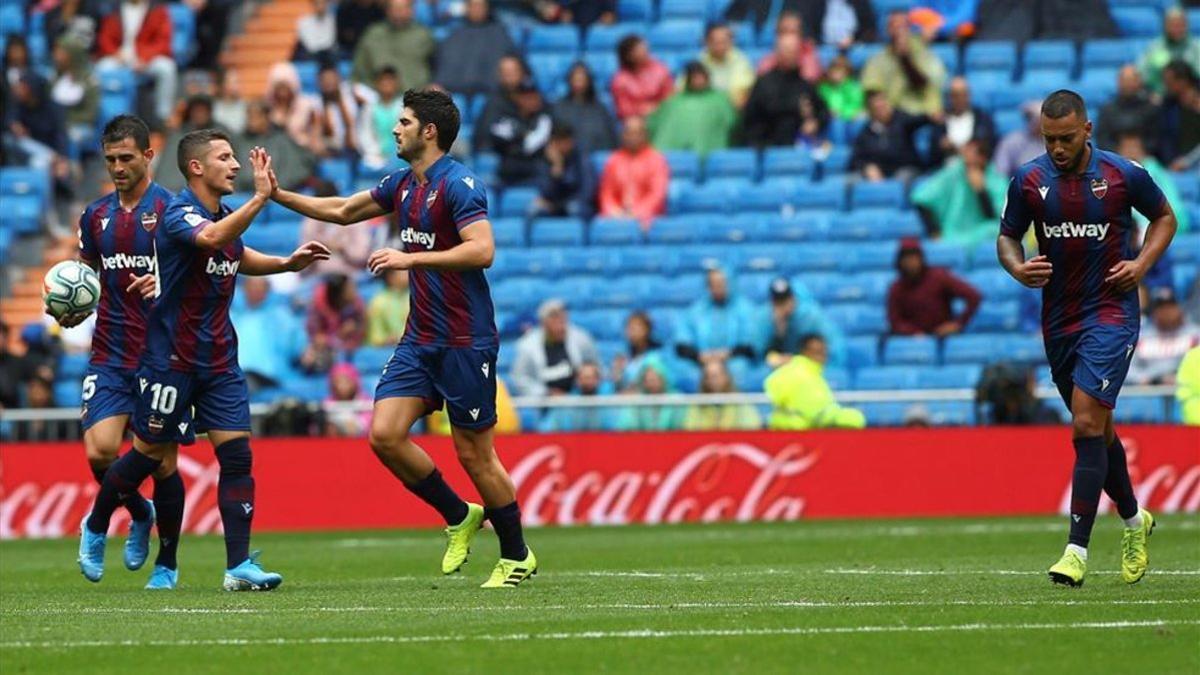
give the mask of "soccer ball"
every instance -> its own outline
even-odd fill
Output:
[[[74,260],[67,260],[54,265],[45,275],[43,285],[43,302],[49,313],[57,320],[68,314],[92,312],[100,301],[101,287],[99,277],[91,267]]]

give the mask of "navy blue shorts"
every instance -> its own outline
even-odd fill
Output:
[[[1117,398],[1127,375],[1139,335],[1139,328],[1106,325],[1088,328],[1072,335],[1045,340],[1045,346],[1053,380],[1069,409],[1073,391],[1076,386],[1111,410],[1115,407]]]
[[[137,402],[137,394],[135,370],[105,366],[89,365],[82,382],[82,402],[81,419],[82,427],[85,432],[97,423],[111,417],[124,415],[130,416],[134,413]],[[181,441],[186,444],[194,443],[194,434],[190,429]],[[186,420],[190,428],[191,418],[189,409]]]
[[[445,404],[451,426],[472,430],[491,428],[496,423],[496,367],[497,349],[453,348],[414,344],[402,341],[396,348],[383,370],[375,392],[375,400],[397,397],[412,397],[425,399],[429,412],[440,409]]]
[[[183,372],[166,369],[156,369],[143,365],[138,368],[136,375],[137,398],[133,419],[133,430],[138,437],[149,443],[182,442],[191,434],[213,430],[232,431],[249,431],[251,427],[248,389],[245,376],[240,368],[219,372]]]

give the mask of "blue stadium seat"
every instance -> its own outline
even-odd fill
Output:
[[[683,307],[689,305],[701,296],[705,289],[704,275],[693,273],[678,276],[671,278],[661,287],[655,289],[654,301],[652,305],[656,308],[660,305]],[[664,324],[656,322],[655,331],[659,331],[659,326]],[[660,336],[670,334],[664,332],[658,332]],[[655,315],[653,309],[651,315]]]
[[[913,409],[916,404],[909,402],[891,401],[887,402],[868,402],[853,406],[861,410],[866,418],[868,426],[872,428],[889,427],[898,427],[903,425],[910,409]]]
[[[1066,40],[1045,40],[1043,41],[1032,41],[1025,44],[1023,52],[1023,65],[1026,72],[1031,70],[1054,71],[1060,78],[1065,74],[1074,74],[1076,65],[1076,48],[1074,43]]]
[[[581,309],[596,306],[608,292],[607,283],[604,279],[590,275],[576,275],[565,277],[557,281],[552,291],[548,292],[544,285],[539,291],[538,303],[547,298],[556,296],[564,299],[569,308],[576,308]]]
[[[343,158],[329,158],[321,161],[318,165],[318,175],[333,183],[340,194],[349,194],[353,187],[353,165],[350,159]]]
[[[741,212],[777,213],[794,203],[800,184],[795,179],[788,177],[774,177],[757,184],[748,184],[741,190],[736,193],[735,210]]]
[[[297,398],[306,401],[320,401],[327,397],[329,390],[326,376],[308,376],[297,373],[285,378],[282,389],[285,396]]]
[[[985,41],[971,43],[966,46],[964,58],[964,72],[970,74],[982,71],[998,71],[1010,74],[1014,72],[1017,61],[1017,48],[1015,43],[1010,41]]]
[[[968,388],[974,388],[978,383],[982,368],[976,364],[955,364],[942,366],[929,367],[920,369],[918,377],[918,386],[922,388],[935,389]],[[896,339],[890,337],[888,341]]]
[[[879,362],[878,346],[880,340],[874,336],[858,336],[847,339],[847,349],[848,365],[855,370],[876,366]]]
[[[967,426],[975,423],[975,407],[972,401],[935,401],[926,404],[931,423],[935,426]]]
[[[736,275],[734,279],[734,285],[736,292],[757,305],[766,302],[768,298],[768,292],[771,282],[779,276],[775,272],[749,272]]]
[[[880,366],[860,370],[856,373],[855,382],[855,388],[861,390],[884,390],[911,389],[917,387],[919,370],[906,366]]]
[[[612,268],[623,274],[650,273],[663,274],[673,274],[679,270],[679,255],[675,249],[664,247],[650,247],[635,245],[604,249],[612,254],[613,260]]]
[[[967,266],[967,251],[960,245],[955,243],[943,241],[930,241],[923,244],[925,257],[929,265],[944,267],[957,271],[964,271]]]
[[[801,270],[816,272],[821,271],[836,271],[846,262],[850,249],[844,246],[819,243],[815,243],[797,247],[793,254],[794,262]]]
[[[765,149],[762,158],[762,175],[765,180],[775,176],[809,176],[812,169],[812,160],[809,153],[799,149],[787,147],[773,147]]]
[[[1009,84],[976,97],[982,100],[986,100],[995,114],[1007,111],[1019,113],[1020,106],[1027,101],[1040,101],[1044,96],[1064,84],[1061,75],[1046,76],[1045,71],[1035,71],[1027,74],[1021,82]]]
[[[701,170],[700,160],[696,153],[686,150],[667,150],[662,153],[666,159],[671,170],[671,178],[676,179],[687,179],[695,182],[700,176]]]
[[[491,221],[496,247],[525,247],[528,243],[526,237],[526,224],[523,219],[515,218],[499,218]]]
[[[172,26],[171,40],[173,56],[177,64],[182,65],[188,64],[194,54],[196,42],[195,37],[195,18],[192,8],[182,3],[170,3],[166,5],[169,14]]]
[[[702,185],[688,182],[677,183],[673,181],[668,195],[669,213],[720,213],[732,210],[735,199],[739,192],[747,188],[747,183],[743,180],[727,178],[717,178],[709,181]]]
[[[647,28],[647,24],[629,21],[623,21],[619,23],[609,25],[601,24],[594,24],[589,28],[584,40],[584,46],[589,54],[600,52],[608,53],[614,52],[620,40],[626,36],[632,34],[645,35]]]
[[[675,19],[669,17],[651,26],[645,35],[652,49],[656,52],[675,50],[684,50],[694,53],[702,47],[704,24],[702,19],[684,18]]]
[[[1014,300],[1018,299],[1023,287],[1004,270],[993,267],[981,269],[977,269],[963,275],[964,280],[985,294],[987,298],[995,300]]]
[[[1117,68],[1127,63],[1135,62],[1145,50],[1146,41],[1140,38],[1134,39],[1129,38],[1123,39],[1089,39],[1083,43],[1080,63],[1086,68]]]
[[[535,188],[519,187],[513,187],[505,189],[498,203],[501,217],[524,217],[527,213],[533,202],[539,194]],[[489,196],[489,204],[495,202]]]
[[[81,405],[82,388],[79,380],[75,379],[66,380],[60,379],[55,381],[53,388],[54,405],[61,407],[76,407]]]
[[[1009,108],[1002,108],[995,111],[993,115],[998,137],[1002,137],[1012,132],[1023,128],[1025,124],[1023,113],[1019,109]]]
[[[854,119],[848,120],[840,118],[835,118],[830,121],[828,129],[829,139],[834,143],[840,146],[852,146],[855,140],[862,130],[866,123],[865,119]]]
[[[392,356],[394,351],[394,347],[369,347],[365,346],[359,348],[353,355],[353,364],[361,373],[376,372],[380,371]]]
[[[942,62],[945,67],[947,73],[952,76],[959,74],[961,66],[958,44],[937,42],[929,46],[931,50]]]
[[[737,268],[745,271],[754,272],[782,271],[782,263],[778,246],[774,245],[754,244],[746,244],[741,246],[728,249],[727,255],[737,260]]]
[[[933,338],[922,336],[890,336],[883,343],[883,362],[888,365],[918,365],[927,366],[936,364],[938,360],[938,342]]]
[[[884,333],[887,329],[887,324],[884,307],[880,305],[860,304],[843,304],[830,306],[827,311],[830,320],[840,327],[849,335],[878,335]]]
[[[878,243],[885,242],[893,242],[904,237],[922,236],[923,228],[915,212],[883,208],[871,208],[869,209],[857,209],[832,220],[830,228],[830,237],[841,240],[869,241]]]
[[[56,374],[59,379],[78,380],[82,378],[87,368],[90,354],[86,353],[64,353],[59,360]]]
[[[615,218],[597,218],[592,222],[589,236],[590,244],[595,245],[629,245],[641,242],[643,238],[640,226],[637,221],[631,219]]]
[[[702,19],[708,14],[709,4],[707,0],[661,0],[659,6],[659,20],[686,19]]]
[[[738,178],[753,181],[758,180],[758,156],[755,150],[747,148],[732,148],[717,150],[710,152],[704,162],[706,178]]]
[[[530,31],[527,41],[527,49],[531,52],[541,52],[563,54],[573,54],[579,51],[580,43],[579,31],[576,26],[568,24],[566,25],[535,25]]]
[[[996,248],[995,241],[989,237],[975,245],[970,252],[970,260],[972,268],[976,270],[991,270],[1000,269],[996,253]]]
[[[799,185],[798,190],[793,202],[798,209],[819,209],[840,210],[844,209],[846,199],[845,188],[841,181],[823,181],[814,183],[803,183]]]
[[[828,155],[814,167],[814,178],[819,173],[825,177],[827,182],[833,179],[831,177],[847,172],[851,158],[851,149],[848,145],[842,144],[831,148]]]
[[[593,287],[588,301],[594,306],[623,308],[634,306],[646,296],[651,283],[651,279],[658,281],[661,277],[642,275],[624,275],[609,279],[604,279],[601,288]]]
[[[1087,101],[1091,101],[1094,105],[1107,100],[1116,94],[1118,69],[1089,67],[1085,64],[1086,69],[1082,72],[1075,86],[1079,93]]]
[[[597,310],[579,310],[571,313],[571,321],[586,329],[596,340],[605,341],[618,340],[623,337],[623,332],[625,316],[623,311],[608,309],[599,309]]]
[[[943,360],[947,365],[956,364],[973,364],[986,363],[1003,360],[1005,355],[1000,353],[996,347],[999,337],[995,335],[975,334],[949,336],[945,341]]]
[[[1180,196],[1184,201],[1191,202],[1195,202],[1200,201],[1200,174],[1195,171],[1180,171],[1178,172],[1172,172],[1171,176],[1175,183]]]
[[[1007,71],[984,70],[968,71],[965,76],[972,90],[976,101],[991,101],[995,92],[1010,88],[1013,83],[1010,75]]]
[[[834,272],[802,272],[797,279],[819,303],[828,304],[835,302],[844,282],[845,276]],[[859,300],[856,298],[843,298],[847,302],[853,302]]]
[[[1027,363],[1041,363],[1046,360],[1043,341],[1040,335],[1012,334],[1003,336],[994,346],[996,350],[1002,353],[1004,360],[1015,361]]]
[[[33,196],[43,201],[48,195],[49,189],[49,175],[45,172],[33,168],[10,166],[0,168],[0,196],[6,197],[17,196]]]
[[[848,57],[855,71],[860,71],[867,60],[884,49],[881,43],[855,43],[850,49],[848,53]]]
[[[542,246],[570,246],[574,245],[583,246],[585,239],[584,224],[581,220],[574,218],[547,218],[537,220],[532,223],[530,233],[530,244],[535,247]]]
[[[0,35],[16,34],[19,35],[26,33],[25,19],[24,12],[20,4],[13,3],[0,6]]]
[[[695,218],[684,216],[663,216],[654,220],[646,234],[647,242],[653,244],[688,244],[699,241]]]
[[[1019,322],[1019,304],[1015,301],[996,302],[985,299],[981,304],[978,311],[967,327],[967,331],[976,333],[983,332],[1009,332],[1017,329]]]
[[[1124,36],[1135,37],[1152,38],[1158,36],[1162,30],[1162,21],[1161,16],[1157,8],[1141,7],[1116,7],[1111,10],[1112,17]]]
[[[11,230],[16,233],[21,234],[33,233],[39,230],[43,211],[42,200],[34,195],[3,197],[3,207],[0,211],[0,227]]]
[[[844,272],[852,273],[876,270],[880,271],[891,270],[895,268],[897,245],[892,242],[864,242],[848,246],[844,249],[838,268]]]
[[[683,273],[699,272],[716,267],[728,266],[730,247],[722,245],[701,244],[679,247],[679,270]]]
[[[654,9],[652,0],[618,0],[617,5],[617,13],[618,21],[623,23],[633,21],[647,21],[653,18],[653,13]],[[593,30],[596,26],[592,26]]]
[[[1188,263],[1175,263],[1172,269],[1173,284],[1177,297],[1184,298],[1189,297],[1197,279],[1198,272],[1196,264]]]
[[[872,303],[881,303],[885,301],[887,293],[896,276],[892,270],[882,271],[864,272],[848,275],[843,274],[839,275],[842,281],[841,286],[834,295],[833,299],[839,301],[856,301]]]
[[[1157,424],[1169,421],[1173,415],[1168,416],[1167,405],[1174,406],[1173,402],[1165,404],[1163,399],[1158,397],[1140,397],[1124,396],[1114,411],[1114,417],[1118,423],[1140,423]]]
[[[137,92],[137,80],[132,70],[125,68],[98,68],[93,72],[100,86],[102,108],[107,100],[112,107],[124,106],[124,110],[118,110],[117,114],[131,110],[135,107]],[[99,119],[98,124],[104,124]]]
[[[576,60],[574,54],[558,52],[549,52],[545,53],[532,53],[527,56],[527,61],[539,88],[545,91],[553,91],[558,86],[564,83],[567,72],[570,67]]]
[[[738,214],[729,216],[705,214],[691,214],[686,217],[696,232],[695,238],[697,242],[711,243],[719,242],[740,243],[747,241],[750,236],[750,230],[756,220],[749,215],[764,217],[759,214]]]
[[[829,238],[831,227],[831,213],[815,210],[798,213],[791,217],[768,217],[758,214],[751,214],[752,225],[745,229],[752,241],[759,242],[773,241],[778,242],[823,241]]]

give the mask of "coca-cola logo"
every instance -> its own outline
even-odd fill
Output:
[[[532,526],[547,524],[569,525],[574,524],[613,525],[633,523],[672,523],[685,521],[752,520],[795,520],[801,517],[806,503],[789,480],[813,467],[820,453],[793,444],[773,453],[745,443],[711,443],[693,450],[665,471],[617,471],[607,476],[597,470],[577,471],[570,464],[570,452],[556,444],[535,449],[510,468],[522,507],[523,521]]]
[[[1200,465],[1180,467],[1172,464],[1159,465],[1144,475],[1137,463],[1140,449],[1137,438],[1122,438],[1130,477],[1139,504],[1166,513],[1184,512],[1193,514],[1200,509]],[[1068,475],[1066,487],[1060,500],[1059,509],[1060,514],[1068,514],[1072,489]],[[1111,500],[1105,495],[1098,506],[1098,513],[1106,513],[1115,508]]]

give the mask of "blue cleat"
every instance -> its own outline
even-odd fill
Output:
[[[283,580],[282,576],[276,573],[266,572],[260,567],[257,560],[262,551],[253,551],[247,559],[234,568],[226,570],[223,585],[223,589],[227,591],[269,591],[279,586]]]
[[[145,589],[150,590],[175,590],[178,580],[178,570],[173,570],[161,565],[155,565]]]
[[[126,568],[131,571],[140,569],[145,563],[148,557],[150,533],[156,519],[156,513],[152,502],[146,501],[149,514],[145,521],[131,520],[129,535],[125,545],[124,554],[124,563]]]
[[[106,538],[106,533],[92,533],[87,526],[88,515],[85,515],[80,525],[80,541],[78,561],[82,573],[89,581],[99,582],[103,575]]]

